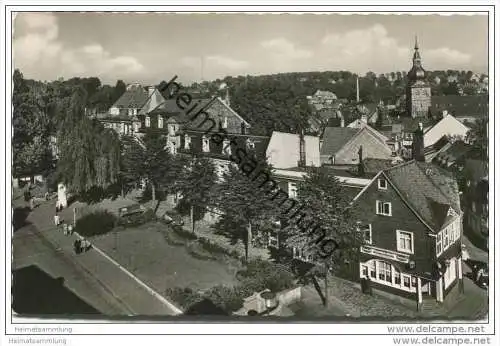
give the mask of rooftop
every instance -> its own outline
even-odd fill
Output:
[[[409,162],[393,167],[384,171],[384,173],[409,206],[418,214],[431,229],[437,232],[440,231],[443,225],[443,210],[448,210],[451,206],[457,214],[461,213],[458,187],[456,181],[450,173],[430,163],[414,161]]]

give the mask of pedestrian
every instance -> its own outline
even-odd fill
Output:
[[[48,201],[49,199],[49,195],[48,190],[45,194],[45,200]]]
[[[65,223],[63,223],[63,229],[64,235],[68,235],[69,234],[68,231],[68,225]]]
[[[74,250],[76,254],[79,254],[81,251],[81,241],[82,240],[78,239],[74,241]]]
[[[30,205],[30,209],[33,210],[35,207],[34,197],[31,197],[29,201]]]
[[[73,233],[73,227],[70,223],[68,226],[68,231],[69,235],[72,235]]]
[[[58,226],[60,222],[60,219],[58,213],[57,215],[57,211],[56,214],[54,216],[54,220],[55,226]]]

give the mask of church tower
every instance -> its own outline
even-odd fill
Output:
[[[428,116],[429,109],[431,105],[431,91],[429,83],[425,80],[425,71],[422,66],[417,38],[415,38],[415,43],[413,59],[413,65],[407,76],[408,80],[406,95],[407,105],[407,113],[413,118]]]

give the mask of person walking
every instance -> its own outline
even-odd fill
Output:
[[[55,226],[58,226],[60,222],[60,218],[56,210],[56,214],[54,216],[54,220]]]
[[[81,251],[81,241],[80,239],[76,239],[74,242],[74,248],[75,254],[79,254]]]

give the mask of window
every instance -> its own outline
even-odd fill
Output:
[[[209,144],[209,140],[204,134],[202,137],[202,151],[205,152],[209,152],[210,150]]]
[[[222,127],[223,129],[227,129],[228,125],[228,119],[226,115],[223,119]]]
[[[367,277],[368,275],[368,267],[366,265],[362,265],[362,277]]]
[[[288,190],[289,198],[297,198],[297,188],[296,183],[289,182],[288,185]]]
[[[226,154],[226,155],[230,156],[232,152],[231,150],[231,146],[230,141],[229,139],[224,139],[223,142],[222,150],[222,154]]]
[[[158,118],[158,128],[163,128],[163,118],[164,117],[160,116]]]
[[[378,188],[382,190],[387,190],[387,181],[384,179],[378,179]]]
[[[171,147],[171,153],[174,155],[178,154],[177,153],[177,149],[176,142],[171,142],[170,149]]]
[[[447,227],[444,231],[444,248],[447,248],[449,244],[449,230]]]
[[[150,117],[148,116],[146,116],[145,121],[145,125],[146,127],[150,127]]]
[[[439,255],[441,254],[442,250],[442,234],[441,232],[437,234],[436,241],[436,254]]]
[[[455,224],[454,222],[447,227],[450,228],[449,233],[450,241],[450,245],[454,242],[455,238],[455,233],[454,226],[455,228]]]
[[[379,271],[379,280],[385,281],[391,283],[392,283],[392,273],[391,264],[387,263],[383,261],[378,261],[379,268],[378,273]]]
[[[400,286],[401,284],[401,273],[397,270],[395,270],[394,275],[394,282],[395,284]]]
[[[410,277],[406,276],[403,276],[403,286],[409,288],[410,288]]]
[[[370,273],[370,277],[375,278],[376,278],[376,264],[375,260],[373,260],[369,262]]]
[[[392,207],[390,202],[388,202],[376,201],[376,213],[379,215],[391,216],[392,214]]]
[[[191,145],[191,139],[189,135],[185,134],[184,139],[184,149],[189,150]]]
[[[365,243],[370,244],[372,244],[372,231],[371,224],[367,224],[363,225],[359,222],[357,226],[357,230],[360,232],[362,232],[362,236]]]
[[[413,233],[398,230],[396,231],[397,235],[397,250],[401,252],[409,253],[413,254]]]

